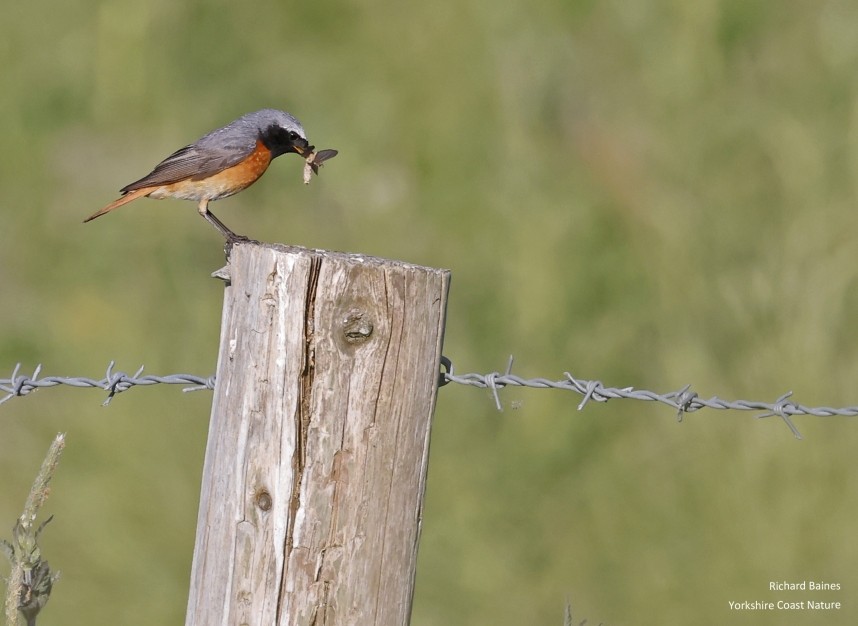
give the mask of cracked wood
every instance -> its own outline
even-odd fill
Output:
[[[217,377],[203,478],[187,625],[408,624],[410,613],[428,459],[430,423],[436,395],[449,275],[446,271],[394,261],[285,246],[238,244],[233,248],[230,265],[219,273],[227,276]]]

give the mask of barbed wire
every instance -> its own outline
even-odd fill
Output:
[[[513,357],[510,358],[505,372],[456,374],[451,360],[442,356],[439,384],[443,386],[451,383],[489,389],[499,411],[503,410],[499,390],[509,386],[572,391],[583,397],[576,409],[581,410],[591,401],[606,402],[611,399],[627,399],[662,403],[676,410],[677,421],[682,421],[684,415],[705,408],[720,410],[763,411],[756,418],[780,417],[797,439],[803,438],[790,417],[798,415],[809,415],[819,417],[858,415],[858,406],[835,407],[810,407],[791,401],[792,392],[784,393],[773,402],[741,400],[725,400],[716,396],[702,398],[687,385],[678,390],[661,393],[629,387],[618,388],[605,386],[601,381],[578,379],[567,371],[561,380],[542,378],[525,378],[512,374]],[[108,405],[115,395],[135,386],[146,386],[156,384],[173,384],[186,385],[183,393],[215,388],[215,376],[203,377],[189,374],[153,375],[142,375],[144,370],[142,366],[132,375],[120,371],[114,372],[115,361],[110,361],[103,379],[54,376],[39,378],[42,366],[37,366],[31,376],[20,374],[21,364],[16,365],[9,379],[0,379],[1,404],[16,396],[24,396],[40,388],[62,385],[97,388],[107,391],[108,395],[103,404]]]
[[[10,379],[0,379],[0,392],[7,394],[0,398],[0,405],[15,396],[24,396],[40,388],[62,385],[84,388],[99,388],[108,392],[108,396],[102,405],[108,405],[116,394],[125,391],[133,386],[144,386],[156,384],[178,384],[189,385],[182,391],[187,392],[215,388],[215,376],[203,377],[187,374],[173,374],[164,376],[148,375],[142,376],[145,367],[141,366],[132,376],[124,372],[112,372],[116,362],[111,361],[107,367],[105,377],[101,379],[82,377],[71,377],[53,376],[38,378],[42,368],[41,364],[36,367],[32,376],[19,375],[21,364],[16,365]]]
[[[839,408],[829,407],[810,407],[790,401],[792,391],[784,393],[773,402],[741,400],[725,400],[716,396],[702,398],[687,385],[678,390],[662,393],[638,389],[631,387],[617,388],[604,386],[601,381],[576,379],[569,371],[564,373],[565,378],[557,381],[543,378],[524,379],[511,373],[514,358],[510,357],[505,373],[493,372],[485,375],[472,373],[457,376],[449,359],[442,357],[442,385],[450,382],[490,389],[498,410],[503,410],[498,390],[506,386],[561,389],[575,392],[584,397],[576,408],[581,411],[589,401],[604,402],[616,398],[658,402],[665,404],[676,410],[677,421],[682,421],[684,415],[705,408],[720,410],[763,411],[756,418],[780,417],[797,439],[803,439],[800,432],[790,418],[797,415],[809,415],[819,417],[842,416],[858,416],[858,405]]]

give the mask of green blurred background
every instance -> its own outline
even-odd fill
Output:
[[[296,114],[317,146],[341,150],[309,188],[301,184],[301,160],[284,156],[253,189],[214,205],[217,214],[236,231],[274,241],[384,256],[453,270],[445,350],[460,372],[502,370],[512,353],[518,375],[560,379],[565,371],[612,385],[667,391],[691,383],[700,395],[772,401],[788,389],[804,405],[858,405],[858,249],[858,8],[853,2],[732,0],[433,2],[100,2],[6,3],[0,24],[0,376],[43,363],[45,374],[100,376],[111,359],[124,371],[214,373],[223,285],[208,275],[223,264],[222,240],[188,202],[143,200],[85,226],[80,221],[173,150],[248,111],[271,105]],[[486,391],[450,385],[441,390],[434,425],[426,509],[413,614],[414,625],[560,624],[567,598],[577,621],[612,624],[854,624],[858,620],[856,424],[848,418],[796,418],[805,440],[798,442],[778,419],[754,420],[751,413],[696,412],[679,424],[669,408],[622,400],[575,410],[579,397],[555,390],[503,390],[501,414]],[[38,625],[120,623],[126,625],[183,624],[211,393],[163,386],[131,390],[103,409],[101,392],[57,387],[0,406],[0,536],[9,532],[52,435],[67,430],[68,445],[45,512],[57,515],[42,539],[46,556],[64,575]],[[838,613],[731,613],[728,600],[842,600]],[[840,593],[769,592],[771,580],[835,582]]]

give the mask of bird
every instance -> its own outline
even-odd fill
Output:
[[[249,187],[263,175],[274,158],[287,153],[294,153],[306,158],[315,173],[321,161],[336,154],[334,150],[322,151],[330,154],[314,156],[315,147],[309,144],[303,127],[299,121],[289,113],[275,109],[267,108],[244,115],[224,126],[212,131],[193,143],[178,150],[163,160],[146,176],[123,187],[119,198],[85,219],[84,224],[138,198],[147,197],[156,199],[173,198],[197,201],[199,213],[226,238],[227,242],[248,241],[247,237],[234,233],[208,209],[209,202],[233,195]]]

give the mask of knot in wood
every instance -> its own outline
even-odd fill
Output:
[[[355,307],[348,310],[343,321],[343,331],[346,341],[351,344],[355,344],[362,343],[368,340],[374,329],[374,325],[365,310]]]
[[[263,511],[269,511],[272,507],[273,502],[270,494],[267,490],[263,489],[259,489],[255,496],[255,502],[257,506]]]

